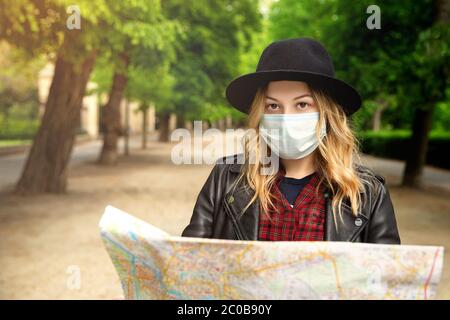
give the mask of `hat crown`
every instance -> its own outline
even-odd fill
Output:
[[[257,66],[256,72],[262,71],[285,70],[293,70],[305,72],[320,73],[334,78],[335,73],[334,66],[331,58],[324,46],[319,42],[310,38],[292,38],[273,42],[267,47],[263,51]]]
[[[361,97],[355,88],[346,82],[335,77],[335,69],[331,58],[324,46],[319,41],[306,37],[280,40],[273,42],[263,50],[261,55],[255,72],[242,75],[236,78],[227,86],[225,94],[230,104],[245,113],[249,113],[256,93],[259,88],[263,88],[273,81],[300,81],[306,83],[315,89],[320,89],[336,101],[342,108],[347,115],[351,115],[361,107],[362,101]]]

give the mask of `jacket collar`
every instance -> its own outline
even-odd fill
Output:
[[[236,233],[241,240],[258,240],[259,219],[260,211],[258,198],[244,213],[243,210],[247,206],[255,192],[246,186],[240,185],[233,190],[229,190],[225,195],[224,199],[224,203],[226,210],[233,222]],[[368,221],[368,216],[366,208],[361,209],[357,217],[353,215],[348,204],[344,202],[341,206],[342,214],[342,221],[337,214],[334,218],[331,205],[332,201],[332,194],[329,188],[325,188],[324,194],[326,202],[326,214],[324,230],[325,241],[354,241],[364,228]],[[238,163],[232,163],[229,170],[234,173],[239,173],[242,165]]]

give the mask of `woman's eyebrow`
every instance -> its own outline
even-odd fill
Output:
[[[291,100],[295,100],[306,96],[313,97],[309,94],[303,94],[301,95],[296,97]],[[269,96],[266,96],[267,99],[269,99],[279,102],[277,99]]]

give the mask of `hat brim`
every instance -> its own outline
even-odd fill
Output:
[[[269,71],[262,71],[246,74],[238,77],[231,81],[226,90],[226,97],[231,105],[241,111],[248,114],[255,95],[258,88],[265,85],[271,81],[287,80],[296,81],[302,81],[321,89],[330,95],[343,109],[347,116],[351,115],[361,107],[362,101],[361,97],[355,88],[341,80],[321,74],[310,72],[306,72],[294,70],[271,70]]]

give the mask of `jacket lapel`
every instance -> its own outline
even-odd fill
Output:
[[[258,240],[259,215],[259,199],[256,200],[245,212],[243,211],[254,195],[254,191],[241,184],[234,190],[228,190],[224,198],[224,206],[228,214],[233,222],[236,233],[239,240]],[[240,164],[232,164],[230,170],[237,174],[240,172]]]
[[[229,213],[234,221],[236,232],[238,239],[243,240],[257,240],[258,236],[259,216],[259,200],[257,199],[244,213],[243,211],[252,198],[253,192],[251,192],[246,188],[240,187],[242,188],[236,188],[236,190],[227,197],[224,198],[228,199],[227,204],[229,208]]]

